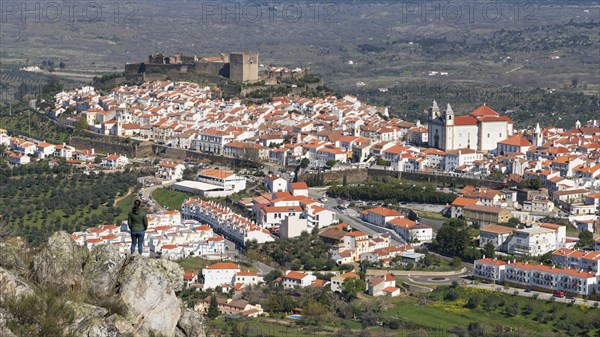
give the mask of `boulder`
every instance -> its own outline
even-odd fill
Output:
[[[99,320],[103,318],[108,312],[108,310],[104,308],[92,305],[85,303],[81,303],[77,302],[67,301],[66,303],[73,311],[74,315],[74,319],[72,323],[73,330],[77,331],[78,327],[85,322],[92,320]]]
[[[149,259],[134,255],[127,259],[118,278],[118,295],[125,304],[127,308],[128,315],[127,319],[132,322],[136,330],[146,334],[151,331],[169,336],[173,336],[181,314],[181,301],[175,294],[176,290],[181,289],[182,285],[183,269],[175,263],[164,259]]]
[[[181,316],[178,323],[178,327],[183,331],[186,337],[206,337],[206,322],[205,317],[193,310],[188,308],[184,308],[182,312]]]
[[[39,284],[43,286],[52,286],[59,289],[72,288],[79,288],[82,284],[83,266],[86,260],[88,253],[87,248],[79,245],[65,232],[61,231],[53,234],[49,239],[45,247],[34,257],[32,270],[34,277]]]
[[[120,271],[123,266],[125,260],[119,253],[117,249],[114,245],[98,245],[91,250],[85,263],[83,270],[83,276],[85,280],[83,286],[88,292],[97,298],[106,298],[115,295],[117,281]]]
[[[23,280],[16,275],[9,271],[0,267],[0,305],[6,304],[5,302],[11,299],[19,298],[25,295],[33,295],[34,293],[33,289]]]
[[[143,337],[138,333],[136,333],[134,327],[123,318],[117,315],[113,315],[107,318],[90,318],[82,322],[78,325],[77,329],[73,331],[73,336],[76,337]]]

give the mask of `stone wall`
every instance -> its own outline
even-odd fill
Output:
[[[466,178],[443,175],[438,175],[422,173],[408,172],[400,172],[388,171],[369,169],[369,177],[386,176],[391,176],[399,178],[403,178],[409,180],[417,181],[436,182],[440,184],[460,186],[470,185],[478,187],[485,187],[497,189],[504,188],[506,184],[502,182],[488,179],[482,179]]]
[[[356,170],[333,171],[329,171],[321,172],[324,184],[336,182],[338,183],[342,183],[345,175],[348,183],[358,182],[366,180],[368,177],[368,169],[354,169]],[[310,173],[311,174],[301,174],[299,177],[299,181],[305,181],[313,179],[318,175]]]
[[[130,158],[137,156],[136,144],[124,144],[112,143],[96,139],[85,138],[78,136],[72,136],[68,144],[78,149],[94,149],[96,153],[112,154],[113,153],[121,154],[125,155]]]
[[[182,161],[186,159],[189,159],[202,162],[210,165],[227,166],[231,168],[257,167],[261,164],[252,161],[235,158],[223,157],[225,156],[208,154],[195,151],[175,148],[172,148],[164,145],[152,144],[152,152],[154,156]]]

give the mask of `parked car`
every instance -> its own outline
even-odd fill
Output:
[[[562,291],[556,290],[553,292],[553,296],[560,298],[564,298],[565,297],[565,293]]]

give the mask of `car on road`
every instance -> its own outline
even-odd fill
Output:
[[[531,291],[531,289],[525,289],[524,292],[526,293],[530,293]]]
[[[565,297],[565,293],[563,291],[555,290],[553,293],[553,295],[554,297],[563,298]]]

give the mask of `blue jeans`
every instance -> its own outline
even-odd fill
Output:
[[[131,231],[131,234],[132,242],[130,250],[132,255],[134,253],[136,245],[137,245],[139,254],[142,254],[142,249],[144,240],[145,232],[146,231]]]

